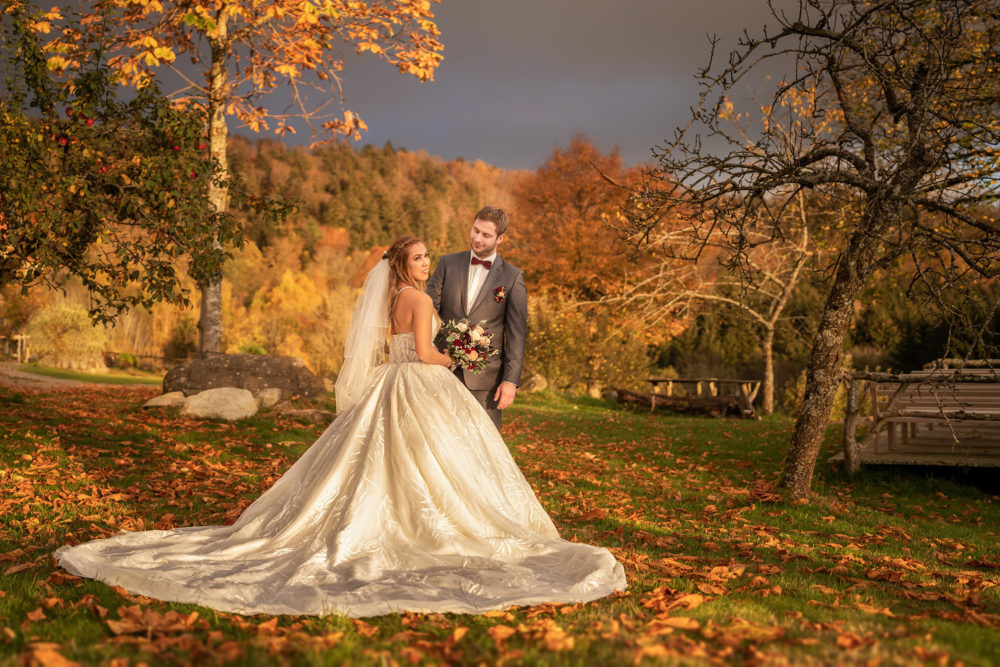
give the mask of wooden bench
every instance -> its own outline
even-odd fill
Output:
[[[902,374],[878,373],[852,373],[849,381],[848,402],[844,425],[843,454],[834,458],[844,460],[848,472],[854,473],[862,462],[893,464],[967,466],[1000,466],[1000,371],[989,368],[942,369],[938,368]],[[871,410],[869,430],[861,443],[857,442],[856,431],[860,419],[860,399],[863,392],[867,394]]]
[[[686,396],[702,397],[735,396],[739,402],[739,406],[744,416],[753,416],[754,412],[753,404],[761,384],[761,380],[748,380],[717,378],[661,378],[653,377],[645,380],[652,384],[654,398],[659,392],[659,385],[665,385],[665,395],[672,398],[675,394],[675,387],[684,387]],[[655,397],[652,402],[655,406]]]

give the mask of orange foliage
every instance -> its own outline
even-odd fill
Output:
[[[557,148],[539,170],[526,174],[514,187],[516,218],[512,228],[514,238],[509,249],[513,260],[523,268],[530,283],[542,287],[556,287],[584,298],[596,298],[608,292],[614,282],[632,263],[627,257],[628,248],[615,229],[621,207],[626,203],[628,192],[614,184],[629,185],[637,180],[639,169],[626,167],[617,151],[604,154],[586,137],[576,134],[565,149]]]
[[[155,67],[168,66],[187,83],[178,100],[206,102],[254,130],[268,129],[267,118],[277,120],[276,135],[296,130],[287,124],[294,118],[318,121],[328,132],[357,137],[367,126],[357,113],[343,108],[337,116],[329,108],[330,99],[340,100],[343,59],[331,46],[344,41],[358,53],[373,53],[401,72],[429,81],[441,59],[442,48],[430,0],[327,0],[321,4],[294,0],[250,0],[221,3],[199,0],[181,2],[154,0],[96,0],[83,19],[83,30],[106,34],[109,16],[117,28],[108,38],[109,65],[120,72],[134,86],[152,78]],[[75,64],[74,45],[80,41],[76,31],[67,27],[50,45],[50,68],[62,69]],[[294,105],[287,113],[272,113],[255,102],[258,95],[282,86],[292,88]],[[190,57],[190,67],[181,66],[177,61],[184,53]],[[308,88],[316,89],[320,95],[310,101]]]

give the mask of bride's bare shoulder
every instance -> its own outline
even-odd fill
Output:
[[[397,294],[396,299],[396,303],[404,306],[408,308],[422,308],[426,306],[433,306],[432,301],[430,296],[418,289],[407,286],[400,290]]]
[[[409,286],[405,286],[398,291],[397,299],[405,299],[409,301],[423,300],[430,301],[431,299],[429,295],[418,289]]]

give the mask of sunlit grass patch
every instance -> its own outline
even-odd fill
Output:
[[[42,365],[34,362],[19,364],[16,368],[20,371],[42,376],[63,379],[102,384],[142,384],[157,385],[162,384],[163,379],[162,374],[138,373],[124,373],[110,371],[106,373],[88,373],[65,370]]]

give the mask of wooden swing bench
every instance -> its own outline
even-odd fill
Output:
[[[831,460],[843,460],[848,473],[856,472],[862,463],[945,466],[1000,467],[1000,360],[981,360],[963,364],[961,368],[939,367],[901,374],[861,372],[851,373],[848,379],[848,404],[844,422],[843,451]],[[860,421],[860,398],[863,391],[867,393],[871,407],[870,428],[861,442],[857,441],[857,428]]]

